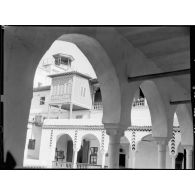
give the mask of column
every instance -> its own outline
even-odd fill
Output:
[[[120,140],[121,136],[117,134],[118,135],[110,134],[109,137],[109,168],[119,168],[119,154]]]
[[[102,156],[102,167],[104,170],[105,162],[105,155],[106,155],[105,151],[103,151],[101,152]]]
[[[163,137],[161,138],[160,136],[159,138],[155,138],[153,139],[157,142],[158,148],[158,169],[166,169],[166,151],[167,139]]]
[[[78,151],[80,150],[76,149],[74,150],[73,161],[73,168],[76,169],[77,167],[77,161]]]
[[[132,151],[131,155],[132,153],[132,167],[131,165],[132,169],[135,169],[136,155],[136,151]]]
[[[192,169],[192,146],[186,146],[184,147],[186,151],[186,169]]]
[[[174,169],[175,169],[175,162],[176,156],[174,155],[172,155],[171,158],[172,165],[171,168]]]

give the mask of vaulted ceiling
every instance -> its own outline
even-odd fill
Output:
[[[151,60],[164,72],[174,71],[178,70],[189,69],[190,67],[190,31],[189,27],[180,27],[176,26],[174,27],[170,26],[150,27],[151,26],[145,27],[141,27],[116,27],[117,31],[121,34],[133,45],[141,51],[147,58]],[[174,80],[180,83],[181,86],[185,88],[190,89],[190,75],[184,75],[180,76],[174,77]]]

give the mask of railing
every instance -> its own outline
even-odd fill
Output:
[[[66,102],[70,102],[71,98],[71,94],[66,94],[62,95],[51,95],[51,102],[57,102],[55,101],[59,102],[58,101],[66,103]]]
[[[139,98],[141,99],[134,100],[133,103],[133,107],[137,107],[146,106],[146,102],[145,98]],[[96,110],[102,110],[103,108],[102,102],[95,102],[93,106],[93,109]]]
[[[52,168],[60,168],[69,169],[73,168],[73,163],[71,162],[55,161],[53,161],[52,164]]]
[[[100,165],[96,165],[85,163],[77,163],[77,169],[100,169],[103,167]]]
[[[94,102],[93,109],[96,110],[102,110],[103,108],[103,106],[101,102],[96,102],[95,104]]]
[[[139,98],[141,99],[134,100],[133,103],[133,107],[140,106],[145,106],[145,98]]]

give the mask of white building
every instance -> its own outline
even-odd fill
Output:
[[[97,80],[85,74],[74,70],[71,63],[75,58],[64,54],[54,54],[55,63],[47,63],[43,70],[50,70],[46,74],[50,80],[51,85],[34,87],[29,120],[24,159],[24,167],[57,168],[107,168],[109,156],[109,138],[102,122],[103,111],[102,98],[100,89],[100,85]],[[119,155],[118,159],[120,168],[147,169],[153,169],[158,168],[158,149],[156,144],[152,137],[150,110],[145,97],[140,88],[135,95],[131,111],[131,117],[132,125],[125,132],[120,140]],[[174,121],[173,137],[169,142],[166,149],[166,169],[172,169],[176,168],[179,169],[185,168],[185,150],[180,146],[181,137],[179,125],[175,114]],[[43,83],[48,84],[49,82]]]

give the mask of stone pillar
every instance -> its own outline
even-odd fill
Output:
[[[101,152],[102,156],[102,167],[104,170],[105,162],[105,157],[106,153],[103,151]]]
[[[132,167],[131,165],[132,169],[135,169],[136,156],[136,152],[138,151],[132,151],[131,155],[132,153],[131,157],[132,155]]]
[[[153,139],[157,142],[158,148],[158,169],[166,169],[166,151],[167,139],[163,137],[157,137],[159,138],[155,138]]]
[[[121,139],[120,135],[116,135],[110,134],[109,137],[109,168],[119,168],[119,153],[120,141],[120,137]]]
[[[108,168],[115,169],[119,168],[119,151],[120,143],[120,139],[124,134],[124,130],[120,129],[122,128],[117,124],[113,124],[108,126],[108,123],[106,126],[104,123],[104,126],[106,130],[106,132],[109,136],[109,140],[108,155],[109,159]],[[123,129],[125,129],[124,127]]]
[[[186,169],[192,169],[193,168],[192,165],[192,149],[193,151],[192,146],[184,146],[184,147],[186,151]]]
[[[174,169],[175,169],[175,162],[176,156],[174,155],[172,155],[171,158],[172,163],[171,168]]]
[[[73,161],[73,168],[76,169],[77,167],[77,159],[78,151],[80,150],[76,149],[74,150]]]

